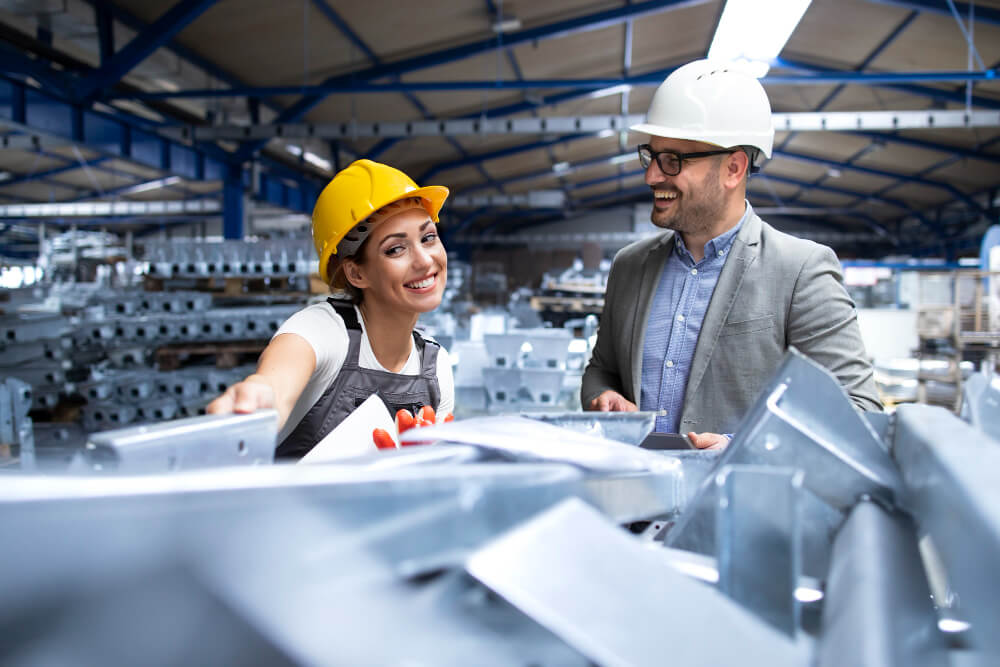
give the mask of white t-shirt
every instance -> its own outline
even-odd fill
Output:
[[[346,359],[349,347],[349,338],[346,326],[341,316],[326,302],[320,302],[309,306],[296,313],[283,323],[274,336],[292,333],[304,338],[313,348],[316,358],[316,368],[278,435],[278,442],[283,442],[336,378]],[[437,374],[441,397],[437,412],[441,418],[454,411],[454,383],[450,359],[446,350],[441,346],[437,356]],[[361,313],[355,305],[355,311],[362,330],[359,354],[359,366],[366,369],[388,371],[377,360],[372,349]],[[410,354],[400,374],[419,375],[422,369],[421,358],[411,338]]]

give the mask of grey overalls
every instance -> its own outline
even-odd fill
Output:
[[[441,397],[437,373],[438,344],[421,336],[417,331],[413,331],[414,341],[421,359],[421,375],[406,375],[359,367],[359,357],[362,333],[354,306],[331,298],[327,301],[344,320],[349,338],[349,349],[344,363],[335,379],[296,427],[276,449],[275,458],[299,459],[315,446],[358,406],[374,393],[380,396],[394,417],[398,409],[406,409],[415,414],[424,404],[438,409]]]

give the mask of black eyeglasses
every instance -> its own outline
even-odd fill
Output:
[[[654,151],[649,144],[638,145],[638,152],[640,163],[644,170],[648,168],[655,158],[659,168],[665,175],[674,176],[680,174],[684,160],[733,153],[741,149],[724,149],[709,151],[682,153],[671,151]]]

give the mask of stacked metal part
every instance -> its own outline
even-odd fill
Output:
[[[901,405],[894,417],[858,415],[832,375],[792,351],[724,452],[656,452],[522,417],[484,417],[410,431],[411,437],[435,443],[320,465],[268,465],[276,433],[274,413],[183,420],[95,435],[75,464],[91,476],[8,475],[0,487],[0,531],[21,536],[5,552],[18,567],[0,569],[1,616],[9,632],[0,652],[3,664],[28,665],[70,655],[77,663],[376,664],[715,665],[862,666],[995,664],[1000,651],[997,558],[1000,554],[1000,444],[940,407]]]
[[[302,305],[298,304],[214,308],[212,293],[193,291],[160,292],[112,289],[92,284],[69,287],[61,284],[18,291],[5,306],[9,314],[0,317],[0,377],[16,377],[30,385],[31,409],[52,410],[65,400],[83,400],[81,426],[88,432],[118,427],[135,422],[148,422],[201,414],[205,405],[224,388],[252,370],[246,366],[221,371],[213,365],[194,366],[171,372],[152,372],[154,352],[170,345],[200,343],[209,348],[242,341],[249,343],[251,352],[262,347],[284,321]],[[68,428],[51,430],[54,445],[61,446],[68,437],[82,442],[83,430]]]
[[[253,371],[249,366],[221,371],[213,365],[194,366],[167,372],[150,372],[154,351],[166,345],[198,343],[219,344],[241,341],[258,343],[261,348],[287,318],[300,308],[300,304],[213,308],[211,293],[193,292],[139,292],[116,296],[77,325],[74,334],[75,343],[82,349],[99,349],[108,366],[93,367],[78,389],[87,402],[83,409],[83,425],[87,431],[115,428],[137,421],[146,422],[202,414],[206,404],[229,385]]]
[[[572,399],[573,379],[578,387],[580,373],[567,373],[572,335],[568,329],[514,329],[505,333],[483,334],[488,363],[482,369],[483,379],[487,392],[490,412],[505,412],[524,409],[551,409]]]
[[[59,403],[61,397],[67,395],[74,377],[74,371],[79,369],[71,335],[73,324],[69,317],[56,313],[31,312],[22,314],[11,314],[0,316],[0,377],[15,377],[27,383],[31,388],[29,404],[35,409],[51,409]]]
[[[209,242],[199,239],[178,239],[166,241],[145,241],[144,246],[144,258],[148,265],[147,275],[159,278],[250,277],[265,278],[276,278],[294,276],[306,276],[317,271],[316,253],[309,238],[302,239],[246,241],[232,240]]]
[[[204,414],[204,407],[229,386],[253,372],[253,365],[220,370],[213,366],[198,366],[172,371],[128,370],[106,370],[96,374],[89,380],[78,385],[78,392],[86,398],[87,404],[83,409],[82,424],[87,433],[117,428],[133,422],[149,423]]]

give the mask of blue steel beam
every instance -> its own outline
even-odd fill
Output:
[[[113,93],[109,98],[145,101],[193,98],[269,97],[301,94],[325,98],[333,94],[442,92],[453,91],[557,89],[562,88],[583,89],[588,93],[599,89],[626,85],[636,87],[654,87],[663,82],[664,72],[640,75],[586,79],[581,78],[496,80],[497,79],[406,82],[397,80],[381,83],[354,81],[312,86],[277,86],[192,89],[173,91],[143,92],[139,91]],[[827,85],[831,84],[882,85],[910,82],[944,82],[992,81],[1000,79],[1000,74],[994,69],[980,71],[945,71],[880,73],[828,71],[818,70],[815,74],[771,75],[763,78],[761,83],[773,85]],[[927,88],[937,94],[950,92]],[[1000,100],[983,99],[989,102],[1000,104]]]
[[[879,86],[903,91],[913,95],[943,101],[956,103],[964,105],[967,101],[964,93],[907,83],[892,83],[893,74],[888,73],[876,76],[888,77],[885,81],[873,84]],[[805,72],[818,77],[831,77],[828,82],[845,83],[852,83],[848,80],[835,81],[836,74],[844,75],[865,76],[865,73],[847,72],[826,69],[810,64],[783,58],[774,61],[777,67]],[[980,107],[993,109],[1000,108],[1000,99],[991,98],[980,96],[972,96],[972,104]],[[987,70],[983,73],[983,80],[996,78],[996,70]],[[895,81],[903,81],[902,78]]]
[[[522,30],[505,35],[505,44],[510,46],[566,36],[577,33],[599,29],[622,23],[630,18],[636,18],[680,7],[704,4],[708,0],[649,0],[610,10],[591,14],[530,29]],[[459,60],[494,50],[496,46],[495,37],[419,56],[372,67],[327,79],[322,85],[349,84],[356,81],[369,81],[394,74],[398,75]],[[322,100],[321,96],[310,95],[303,98],[280,114],[275,122],[282,123],[298,120]],[[246,159],[262,146],[264,142],[257,142],[245,145],[239,152],[240,159]]]
[[[100,66],[108,65],[114,57],[114,45],[113,16],[106,6],[98,4],[93,7],[95,15],[95,21],[98,31],[98,36],[100,60]]]
[[[907,29],[912,22],[919,16],[919,12],[913,11],[897,25],[891,33],[878,45],[868,55],[859,66],[855,67],[855,71],[860,72],[864,71],[887,48],[891,45],[900,34]],[[845,88],[846,84],[840,84],[820,102],[814,111],[821,111],[825,109],[841,91]],[[783,150],[798,133],[790,132],[780,147]]]
[[[192,51],[174,42],[168,42],[164,47],[183,59],[191,63],[211,76],[229,86],[244,86],[245,83],[229,72]],[[106,12],[113,18],[136,32],[141,34],[150,26],[129,12],[121,8],[109,0],[83,0],[95,9]],[[280,110],[275,104],[268,104],[269,108]]]
[[[903,182],[917,184],[943,190],[947,192],[956,198],[961,200],[975,210],[981,210],[980,206],[967,195],[956,188],[952,185],[920,177],[902,174],[879,169],[852,164],[850,160],[844,162],[798,153],[777,150],[772,154],[777,157],[841,169],[847,169],[867,174],[894,179],[898,182],[884,189],[888,190],[898,186]]]
[[[378,57],[340,16],[325,0],[313,0],[313,5],[318,8],[325,17],[345,36],[358,48],[363,52],[373,65],[377,66],[383,64]],[[411,92],[405,92],[405,97],[426,120],[433,117],[420,101]],[[368,153],[370,157],[377,158],[381,152],[387,149],[390,143],[384,141]],[[447,140],[458,153],[464,157],[468,155],[459,143],[453,138],[447,136]],[[493,180],[480,164],[478,168],[482,176],[488,180]],[[399,82],[399,75],[394,75],[392,80]]]
[[[920,218],[920,213],[901,200],[882,196],[875,196],[865,193],[832,186],[822,185],[818,186],[807,181],[780,176],[776,176],[764,173],[762,176],[778,182],[796,185],[806,188],[812,188],[828,192],[859,198],[863,201],[875,201],[884,203],[903,210]],[[583,161],[570,165],[569,171],[577,171],[587,167],[607,164],[620,155],[616,153]],[[519,182],[556,175],[553,170],[549,169],[520,175],[504,180],[504,184]],[[477,185],[455,194],[466,194],[488,187],[484,185]],[[642,171],[626,172],[623,177],[631,177],[642,173]]]
[[[593,134],[574,134],[570,135],[564,135],[552,140],[534,142],[527,144],[522,144],[506,148],[478,154],[474,154],[462,159],[439,163],[428,170],[421,175],[420,182],[425,182],[433,176],[445,171],[491,160],[515,155],[534,150],[550,148],[556,145],[567,143],[582,138],[591,138]]]
[[[0,120],[14,126],[17,132],[35,133],[72,143],[84,144],[108,158],[120,158],[164,172],[163,176],[176,175],[186,180],[224,180],[228,154],[215,147],[191,147],[149,132],[126,118],[90,110],[82,105],[57,99],[46,90],[36,90],[16,81],[0,78]],[[273,172],[283,179],[295,183],[309,201],[303,208],[310,208],[320,186],[303,175],[266,158],[261,162],[265,169]],[[116,173],[105,165],[98,164],[94,169]],[[248,182],[249,172],[244,171],[244,181]],[[128,179],[138,179],[134,174],[127,173]],[[88,196],[101,196],[100,191]],[[66,156],[58,155],[58,159],[66,160]]]
[[[98,70],[80,82],[76,89],[76,93],[79,99],[88,100],[93,99],[97,93],[120,81],[125,75],[160,47],[164,45],[211,6],[215,4],[216,0],[181,0],[147,28],[137,35],[107,63],[102,65]]]
[[[95,167],[110,159],[106,157],[102,156],[91,160],[73,163],[39,172],[17,176],[6,180],[0,181],[0,187],[5,187],[33,181],[44,180],[57,175],[83,168]],[[56,183],[64,187],[74,187],[64,183]]]
[[[948,1],[942,0],[868,0],[873,3],[896,6],[916,11],[943,14],[952,16]],[[1000,25],[1000,11],[989,7],[985,7],[981,4],[976,4],[974,11],[975,21]],[[955,8],[962,17],[967,17],[969,13],[969,4],[961,2],[954,2]]]
[[[970,149],[927,141],[897,134],[891,134],[869,131],[850,131],[846,133],[856,136],[864,137],[874,140],[884,140],[888,142],[945,153],[963,158],[969,158],[987,161],[996,164],[1000,164],[1000,155],[990,154],[974,149]]]
[[[67,90],[73,81],[63,73],[52,68],[43,61],[31,58],[3,43],[0,43],[0,70],[6,75],[20,75],[24,77],[31,77],[45,86],[48,91],[59,94]],[[66,99],[68,96],[60,95]]]

